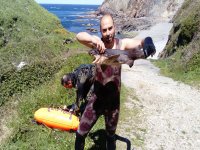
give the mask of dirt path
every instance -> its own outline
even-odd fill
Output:
[[[200,92],[193,88],[185,84],[175,81],[170,78],[159,75],[159,69],[153,65],[147,60],[139,60],[135,62],[134,67],[130,68],[124,64],[122,71],[122,82],[128,87],[133,89],[138,99],[129,98],[125,105],[129,111],[128,112],[127,117],[129,121],[124,120],[119,123],[119,128],[118,132],[132,140],[132,148],[138,149],[153,150],[180,150],[199,150],[200,146]],[[135,108],[139,108],[140,112],[137,116],[136,120],[131,122],[131,110],[135,110]],[[135,137],[139,137],[142,143],[141,145],[134,141]],[[137,130],[141,128],[141,131]],[[133,92],[129,93],[132,94]]]

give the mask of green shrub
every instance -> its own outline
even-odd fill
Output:
[[[186,83],[193,84],[191,85],[199,86],[200,80],[199,72],[200,56],[199,49],[200,51],[200,37],[199,39],[200,29],[199,25],[200,23],[200,14],[199,12],[200,8],[200,4],[198,0],[186,0],[173,19],[173,23],[174,23],[172,30],[170,31],[169,40],[164,50],[161,55],[161,57],[165,59],[163,61],[162,59],[161,67],[163,72],[167,75],[177,80],[180,80]]]
[[[0,95],[1,99],[0,104],[1,106],[7,100],[15,94],[19,94],[27,92],[30,89],[34,88],[47,81],[60,69],[62,65],[62,61],[60,60],[51,61],[53,60],[49,61],[47,61],[41,62],[41,61],[33,63],[34,64],[24,66],[21,70],[17,70],[14,68],[10,70],[2,75],[1,76],[1,82],[0,91],[1,91]]]
[[[181,23],[180,33],[178,37],[177,46],[183,46],[188,44],[188,43],[192,41],[194,34],[198,31],[199,23],[198,16],[194,14],[190,14],[190,15],[183,19]]]
[[[92,61],[90,56],[87,54],[78,54],[66,59],[61,70],[52,77],[54,78],[48,78],[44,85],[35,86],[38,88],[33,89],[28,93],[19,97],[20,101],[18,105],[18,110],[17,110],[19,114],[17,120],[13,119],[12,124],[12,128],[14,128],[14,132],[10,138],[6,142],[1,148],[8,149],[47,149],[45,148],[52,149],[70,149],[68,150],[74,149],[74,145],[75,135],[74,133],[65,132],[51,129],[41,125],[38,125],[32,122],[34,112],[38,109],[42,107],[60,107],[66,105],[72,104],[75,100],[76,95],[75,94],[75,90],[68,90],[62,87],[60,83],[60,79],[65,73],[73,71],[77,67],[81,64],[89,63]],[[103,128],[104,124],[103,125],[104,119],[101,117],[90,133],[93,133]],[[89,135],[86,141],[86,149],[93,146],[93,142]],[[42,76],[43,79],[47,76]]]
[[[62,27],[60,22],[58,18],[43,8],[33,0],[2,0],[0,7],[0,74],[0,106],[10,99],[13,95],[25,92],[43,83],[47,80],[51,78],[61,67],[63,62],[62,58],[62,54],[68,51],[66,45],[63,45],[63,40],[67,37],[74,38],[74,34],[68,32]],[[20,62],[24,62],[28,65],[22,69],[18,71],[16,67]]]
[[[200,66],[199,68],[200,60],[200,51],[198,54],[197,52],[194,56],[193,54],[192,60],[191,58],[190,60],[187,64],[187,70],[188,72],[193,71],[191,72],[196,72],[197,75],[200,75]]]

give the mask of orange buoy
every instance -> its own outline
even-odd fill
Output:
[[[34,115],[34,119],[38,122],[43,124],[49,127],[58,129],[62,130],[66,130],[68,131],[72,130],[76,131],[78,127],[79,123],[79,118],[76,116],[68,112],[64,111],[60,109],[52,108],[40,108],[40,109],[36,111]]]

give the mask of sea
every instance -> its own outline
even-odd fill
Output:
[[[91,18],[91,16],[90,14],[98,9],[99,5],[83,5],[65,4],[40,4],[40,5],[51,13],[55,15],[60,19],[61,23],[65,29],[69,30],[68,31],[76,33],[84,31],[91,33],[89,34],[100,35],[99,28],[99,19],[95,18]]]

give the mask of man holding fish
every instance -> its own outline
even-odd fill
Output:
[[[119,116],[120,104],[120,98],[121,76],[121,66],[120,62],[114,64],[104,63],[107,58],[104,54],[108,49],[113,49],[112,53],[116,51],[113,55],[118,57],[123,54],[117,52],[120,50],[123,51],[132,51],[135,57],[128,57],[133,60],[141,58],[146,58],[151,55],[154,55],[156,51],[151,36],[144,39],[138,40],[130,38],[126,38],[122,39],[115,38],[115,28],[113,19],[110,14],[106,14],[101,18],[100,23],[100,29],[102,36],[101,38],[91,35],[86,32],[81,32],[77,34],[77,40],[81,43],[91,48],[96,49],[98,54],[92,54],[97,58],[94,62],[96,65],[96,69],[95,80],[93,85],[88,95],[88,103],[82,116],[76,135],[75,150],[83,150],[84,148],[85,138],[93,126],[96,122],[100,115],[104,115],[105,119],[106,133],[106,146],[107,150],[116,150],[116,144],[115,133],[118,121]],[[130,53],[126,54],[129,55]],[[122,61],[123,63],[123,56]]]

